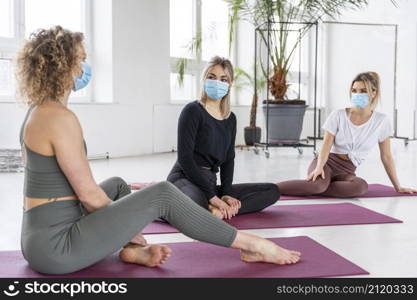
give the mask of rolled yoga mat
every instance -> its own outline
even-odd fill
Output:
[[[411,194],[397,193],[393,187],[380,184],[369,184],[367,193],[361,196],[354,198],[362,198],[385,197],[391,197],[412,196],[416,196],[417,198],[417,193]],[[326,199],[333,198],[335,197],[323,196],[297,196],[281,195],[280,200],[297,200],[320,199]],[[138,182],[136,183],[130,183],[132,190],[139,190],[145,187],[158,183],[159,182]]]
[[[32,270],[22,256],[20,251],[0,251],[0,277],[26,278],[32,277],[129,277],[151,278],[190,277],[251,278],[267,277],[271,278],[296,277],[326,277],[360,275],[369,273],[336,253],[306,236],[296,236],[298,237],[278,238],[269,239],[286,248],[302,252],[301,260],[297,264],[283,266],[266,263],[246,263],[240,260],[239,250],[198,242],[187,242],[167,244],[173,251],[171,256],[165,264],[157,268],[149,268],[133,264],[122,263],[115,253],[96,264],[77,272],[59,276],[50,276],[41,274]]]
[[[225,221],[238,229],[254,229],[277,228],[309,227],[316,226],[350,225],[363,224],[401,223],[402,221],[376,212],[360,206],[350,203],[338,203],[334,204],[284,205],[272,206],[260,212],[242,215],[234,217],[230,220]],[[145,234],[175,233],[179,231],[167,223],[156,221],[148,225],[141,233]]]

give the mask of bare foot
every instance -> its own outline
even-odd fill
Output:
[[[279,246],[271,241],[261,238],[255,241],[256,244],[252,251],[245,250],[241,250],[241,259],[246,262],[265,262],[279,264],[279,265],[292,264],[298,262],[300,259],[301,253],[297,251],[288,250]]]
[[[166,262],[166,260],[170,257],[172,250],[168,247],[163,245],[151,244],[153,245],[141,246],[132,244],[120,250],[119,256],[122,261],[129,263],[134,263],[143,265],[149,267],[157,267]]]
[[[218,208],[213,206],[214,205],[209,204],[208,207],[210,212],[216,217],[220,219],[224,219],[224,217],[222,213]]]

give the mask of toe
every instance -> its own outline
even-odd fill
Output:
[[[163,252],[168,255],[170,255],[172,253],[172,249],[171,249],[167,246],[163,246]]]

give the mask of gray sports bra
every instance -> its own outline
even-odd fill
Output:
[[[43,155],[33,151],[25,144],[23,137],[24,128],[28,118],[34,106],[29,108],[20,130],[20,142],[26,153],[26,161],[24,177],[24,194],[26,197],[37,198],[57,198],[70,196],[74,196],[75,193],[58,163],[55,155],[49,156]],[[85,141],[84,142],[84,146],[87,152]]]

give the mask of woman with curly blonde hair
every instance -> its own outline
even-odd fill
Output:
[[[85,60],[85,54],[81,46],[83,39],[83,33],[74,33],[70,34],[61,28],[58,27],[53,30],[41,30],[27,43],[19,54],[17,61],[18,67],[19,91],[25,102],[29,105],[38,105],[47,100],[54,101],[65,99],[73,87],[73,81],[75,76],[81,74],[81,66],[77,62]]]
[[[162,218],[191,238],[221,246],[241,249],[241,259],[248,262],[261,261],[279,264],[292,264],[299,260],[301,253],[284,249],[270,241],[254,235],[240,232],[217,218],[191,200],[170,183],[163,182],[133,193],[121,178],[113,177],[98,186],[95,182],[87,159],[81,126],[76,116],[67,106],[70,92],[87,86],[91,76],[91,70],[84,62],[86,58],[82,33],[73,33],[58,26],[48,30],[41,30],[31,36],[18,56],[18,78],[20,92],[30,107],[23,123],[20,136],[25,160],[24,207],[21,239],[22,253],[34,270],[49,274],[64,274],[80,270],[97,262],[123,247],[119,254],[122,261],[150,266],[159,266],[167,260],[172,250],[164,245],[148,245],[140,233],[145,226],[157,218]]]

